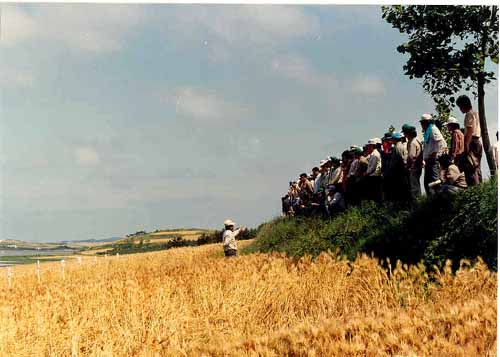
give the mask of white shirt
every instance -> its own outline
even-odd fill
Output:
[[[341,182],[342,176],[342,169],[340,166],[335,169],[336,170],[331,170],[326,183],[327,187],[329,185],[334,185],[340,182]]]
[[[237,250],[236,236],[240,233],[240,229],[233,231],[226,229],[223,233],[223,242],[224,250]]]
[[[321,186],[322,177],[322,173],[319,173],[317,177],[315,178],[313,186],[313,191],[314,193],[318,193]]]
[[[359,161],[358,159],[354,159],[352,162],[347,176],[349,177],[354,176],[357,170],[358,165]]]
[[[437,153],[437,158],[441,154],[447,151],[447,145],[442,134],[435,124],[434,126],[433,124],[430,137],[428,143],[424,143],[423,156],[424,160],[427,160],[433,153]]]
[[[377,149],[374,149],[372,153],[368,156],[368,165],[367,170],[366,172],[368,176],[381,176],[381,156]]]
[[[479,116],[478,112],[475,112],[471,110],[465,114],[464,122],[464,126],[467,130],[467,128],[472,128],[472,136],[475,137],[480,138],[481,136],[481,132],[480,125]]]

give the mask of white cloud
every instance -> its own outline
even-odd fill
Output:
[[[231,56],[231,51],[235,49],[246,49],[250,52],[263,51],[268,49],[285,46],[292,40],[310,37],[315,38],[319,35],[320,27],[318,18],[308,14],[301,8],[294,6],[263,5],[255,6],[191,6],[172,10],[166,27],[166,34],[169,40],[183,45],[196,46],[206,46],[212,59],[219,60],[224,60]]]
[[[178,88],[168,93],[163,95],[163,100],[171,104],[175,105],[176,113],[182,116],[186,116],[199,124],[228,124],[237,120],[248,111],[246,108],[226,100],[221,96],[214,92],[187,86]]]
[[[150,8],[132,5],[44,4],[18,6],[9,4],[2,7],[2,35],[0,46],[11,47],[30,42],[46,41],[63,45],[73,50],[89,53],[107,53],[121,50],[140,25],[148,23],[154,23],[164,27],[167,40],[181,47],[205,47],[212,61],[224,61],[231,57],[235,49],[245,49],[252,53],[264,51],[274,48],[286,46],[292,40],[307,38],[317,38],[320,33],[320,25],[317,17],[296,6],[261,5],[257,6],[240,5],[236,6],[195,6],[160,6],[154,12],[149,12]]]
[[[87,147],[77,147],[74,152],[77,163],[81,165],[87,166],[91,166],[96,165],[100,162],[100,158],[98,154],[93,148]]]
[[[315,68],[313,66],[306,58],[296,55],[291,55],[275,58],[272,62],[272,67],[274,71],[284,76],[285,77],[309,86],[318,87],[326,87],[335,85],[337,82],[331,74],[322,73]]]
[[[385,94],[386,90],[384,81],[376,76],[370,75],[361,75],[351,81],[350,88],[353,93],[361,95],[376,96]]]
[[[12,5],[7,5],[3,7],[4,12],[2,16],[2,46],[10,47],[30,41],[39,41],[44,40],[61,44],[71,49],[88,53],[107,53],[119,50],[123,48],[126,38],[144,19],[142,11],[130,6],[115,5],[111,6],[101,5],[90,6],[80,5],[52,5],[34,6],[29,12],[25,8]]]
[[[342,91],[348,91],[356,95],[371,96],[378,96],[386,93],[386,87],[384,81],[377,76],[370,74],[362,74],[358,75],[353,78],[348,77],[338,78],[333,74],[321,71],[314,67],[312,63],[307,59],[299,55],[288,55],[275,58],[272,62],[272,67],[275,72],[284,77],[302,84],[308,86],[331,93]]]
[[[23,41],[35,35],[37,30],[37,26],[36,22],[29,14],[13,5],[2,5],[1,30],[1,35],[0,44],[7,46],[11,46]]]

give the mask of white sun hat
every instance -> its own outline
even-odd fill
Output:
[[[426,114],[428,113],[424,114],[421,117],[420,121],[429,121],[433,120],[433,118],[431,114]]]
[[[369,139],[367,144],[370,145],[376,145],[377,141],[376,142],[376,138],[371,138],[373,139]]]
[[[321,160],[320,162],[320,166],[323,166],[329,162],[328,160]]]
[[[447,121],[447,124],[459,124],[459,123],[458,119],[452,116],[450,116]]]
[[[231,219],[227,219],[224,221],[224,225],[227,226],[235,226],[235,221],[234,223]]]

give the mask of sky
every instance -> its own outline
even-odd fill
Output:
[[[404,57],[395,50],[406,38],[382,20],[380,6],[319,5],[315,6],[239,5],[126,5],[2,4],[1,9],[0,68],[0,239],[17,239],[29,241],[58,241],[122,236],[137,231],[181,227],[220,228],[227,217],[251,228],[280,214],[281,200],[290,180],[318,165],[328,155],[338,155],[351,144],[362,145],[371,137],[380,137],[391,124],[398,128],[405,123],[417,125],[421,113],[432,113],[435,105],[417,80],[411,80],[403,74]],[[492,141],[498,126],[498,87],[496,82],[486,87],[486,113]],[[456,109],[453,114],[462,121],[463,116]],[[484,159],[483,174],[487,173]]]

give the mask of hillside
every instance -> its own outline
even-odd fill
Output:
[[[104,242],[88,245],[83,254],[89,255],[98,254],[117,254],[115,253],[125,254],[161,250],[176,246],[189,245],[189,242],[194,242],[204,235],[209,235],[213,233],[213,230],[195,228],[187,229],[179,229],[157,230],[153,232],[147,232],[143,231],[128,235],[128,236],[112,242]]]
[[[454,275],[448,267],[439,273],[427,274],[423,266],[392,266],[390,271],[383,270],[376,260],[365,256],[359,257],[352,262],[335,255],[321,254],[315,261],[310,258],[294,259],[281,254],[256,254],[228,259],[223,257],[220,244],[181,248],[158,252],[114,257],[84,257],[82,262],[67,261],[63,277],[60,263],[42,263],[39,282],[33,266],[15,267],[10,290],[7,279],[0,279],[0,323],[3,331],[0,335],[0,356],[50,355],[55,356],[81,355],[196,356],[276,356],[393,355],[418,356],[435,355],[494,356],[496,347],[496,291],[497,275],[480,262],[473,268],[465,266]]]
[[[352,260],[362,253],[373,254],[384,262],[388,259],[394,264],[398,260],[410,264],[425,263],[429,269],[434,265],[443,266],[448,259],[452,260],[454,269],[458,268],[461,259],[475,260],[480,255],[491,269],[496,270],[498,263],[497,251],[498,243],[497,236],[498,228],[497,197],[498,193],[496,179],[490,181],[453,196],[422,197],[415,207],[388,205],[378,205],[368,202],[356,207],[351,208],[329,220],[317,218],[295,217],[281,217],[264,224],[259,230],[255,242],[249,251],[271,252],[280,251],[298,257],[309,254],[315,256],[324,251],[336,251]]]
[[[0,249],[60,249],[66,247],[62,244],[56,243],[48,243],[28,242],[19,240],[9,239],[0,240]]]

